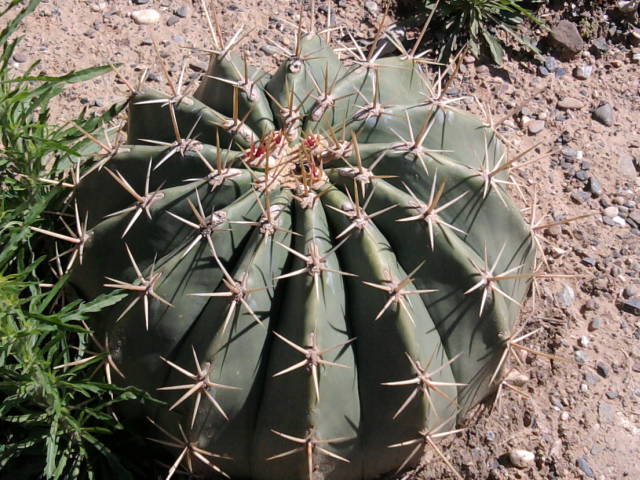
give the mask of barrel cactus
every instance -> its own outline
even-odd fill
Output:
[[[115,381],[147,389],[167,404],[135,405],[119,414],[128,421],[148,425],[150,437],[176,453],[167,476],[184,469],[206,476],[263,479],[367,479],[417,464],[424,448],[436,448],[438,438],[454,431],[460,417],[494,390],[534,268],[535,243],[529,227],[503,187],[509,180],[505,148],[487,124],[454,108],[411,53],[398,57],[361,56],[345,65],[318,34],[298,32],[294,50],[272,76],[255,69],[230,46],[218,45],[205,78],[193,96],[183,94],[180,82],[169,95],[150,89],[134,92],[129,103],[127,142],[109,151],[75,189],[75,213],[79,226],[72,238],[72,285],[86,299],[117,288],[130,295],[92,324],[107,347]]]

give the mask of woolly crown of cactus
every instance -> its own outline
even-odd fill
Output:
[[[224,44],[217,38],[208,73],[193,96],[183,94],[183,69],[179,80],[168,95],[154,90],[135,91],[130,101],[126,144],[112,146],[107,139],[94,139],[104,154],[76,188],[75,212],[78,228],[71,237],[72,284],[87,299],[116,288],[129,293],[127,300],[94,320],[116,380],[145,389],[165,400],[167,405],[135,405],[120,414],[127,420],[148,418],[158,442],[177,454],[167,477],[182,469],[206,475],[261,479],[367,479],[415,465],[427,449],[450,465],[436,441],[454,432],[460,416],[496,389],[501,372],[513,347],[519,310],[533,275],[536,238],[505,190],[513,163],[491,126],[455,108],[440,77],[430,77],[415,48],[396,57],[379,58],[375,41],[368,54],[355,47],[344,64],[319,34],[306,32],[299,26],[293,50],[272,76],[254,68],[235,49],[241,35]]]

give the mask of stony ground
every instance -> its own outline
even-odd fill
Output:
[[[527,339],[526,346],[561,357],[554,361],[526,354],[516,382],[526,397],[505,388],[489,416],[489,404],[445,452],[464,477],[470,479],[557,478],[640,479],[640,218],[640,127],[640,83],[638,51],[616,42],[615,35],[590,38],[570,61],[562,54],[534,61],[529,56],[518,62],[509,60],[500,69],[468,57],[450,91],[450,96],[471,95],[482,103],[504,138],[516,153],[537,144],[537,149],[526,157],[537,160],[513,174],[522,187],[512,193],[530,207],[534,190],[537,194],[537,214],[541,225],[589,214],[587,219],[540,228],[551,272],[570,277],[536,280],[538,298],[526,304],[527,332],[540,327],[539,333]],[[122,64],[121,73],[134,86],[146,68],[150,72],[145,82],[160,88],[163,82],[152,40],[157,39],[159,53],[176,74],[185,58],[189,64],[187,90],[206,64],[207,54],[190,48],[206,49],[212,45],[199,0],[139,0],[85,1],[45,0],[21,29],[25,37],[10,66],[20,71],[36,59],[42,61],[37,70],[53,75],[106,62]],[[293,0],[238,0],[213,3],[221,14],[224,35],[230,36],[241,27],[252,29],[245,46],[253,63],[270,70],[283,55],[265,37],[289,46],[301,3]],[[56,120],[65,121],[83,107],[97,111],[122,97],[125,86],[110,75],[70,89],[52,113]],[[330,3],[332,20],[327,20],[328,3],[318,1],[319,21],[349,29],[357,39],[370,40],[382,9],[374,2],[342,0]],[[131,17],[144,8],[159,12],[158,23],[140,25]],[[533,453],[533,462],[516,469],[509,455],[518,449]],[[423,478],[449,478],[439,465],[428,465],[419,475]],[[475,101],[469,100],[464,107],[483,114]],[[564,16],[584,29],[583,21],[565,12]],[[552,13],[545,18],[553,25],[560,15]],[[596,31],[610,31],[607,25],[596,24]]]

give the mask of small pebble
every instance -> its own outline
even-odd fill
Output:
[[[609,391],[604,394],[608,397],[606,398],[613,400],[618,398],[619,396],[619,394],[617,392],[613,391]]]
[[[623,290],[622,294],[625,299],[627,299],[638,295],[640,289],[637,286],[633,285],[627,285]]]
[[[166,24],[168,26],[172,26],[178,23],[180,19],[180,17],[173,15],[167,19]]]
[[[544,130],[545,126],[545,122],[541,120],[531,120],[527,125],[528,131],[531,135],[535,135],[539,133]]]
[[[585,382],[589,385],[593,385],[597,384],[600,380],[600,378],[596,375],[592,374],[592,373],[588,371],[584,373],[584,378]]]
[[[586,336],[581,336],[579,339],[578,343],[580,347],[586,348],[589,344],[590,342],[588,337]]]
[[[160,19],[160,13],[153,9],[145,9],[132,12],[131,17],[136,24],[143,25],[153,24],[157,23]]]
[[[564,147],[561,149],[561,153],[563,156],[568,161],[573,161],[577,156],[577,151],[568,147]]]
[[[570,196],[571,196],[571,199],[580,204],[585,202],[586,201],[590,198],[591,198],[591,194],[588,192],[578,191],[580,192],[572,192]]]
[[[552,404],[553,405],[559,410],[560,410],[564,407],[560,398],[556,396],[551,396],[550,400]]]
[[[610,375],[610,370],[609,366],[605,363],[599,360],[596,364],[596,370],[598,374],[604,378],[608,378]]]
[[[593,71],[593,66],[589,65],[582,65],[575,68],[573,73],[576,78],[582,80],[587,80],[591,75]]]
[[[188,14],[189,11],[187,7],[180,7],[182,8],[178,8],[175,12],[175,15],[181,18],[185,18],[189,15]]]
[[[618,162],[618,169],[619,173],[630,180],[636,179],[637,175],[636,167],[634,164],[634,159],[632,155],[625,153],[619,157]],[[624,204],[623,200],[620,204]]]
[[[640,317],[640,297],[635,297],[625,300],[622,304],[622,309],[627,312]]]
[[[606,126],[611,126],[613,123],[613,110],[612,106],[608,103],[604,103],[594,110],[592,114],[593,118],[597,121]]]
[[[15,62],[18,63],[25,63],[27,60],[27,56],[21,53],[15,53],[12,57]]]
[[[583,364],[586,363],[586,357],[583,351],[579,350],[576,350],[574,353],[574,357],[575,361],[579,364]]]
[[[595,178],[590,176],[589,181],[589,185],[588,183],[589,190],[594,197],[599,197],[603,192],[602,186],[599,181]]]
[[[562,67],[556,69],[555,74],[556,78],[559,78],[567,74],[568,72],[568,70],[566,68]]]
[[[365,2],[365,7],[369,13],[373,14],[374,15],[378,13],[379,8],[376,2],[371,0]]]
[[[264,45],[260,47],[260,49],[265,55],[270,56],[274,55],[278,52],[277,48],[274,47],[270,45]]]
[[[558,68],[558,62],[556,58],[552,56],[545,56],[544,59],[544,65],[548,72],[555,72]]]
[[[556,300],[560,307],[565,308],[569,308],[574,303],[575,299],[575,292],[571,287],[567,285],[563,285],[560,291],[556,292],[555,296]]]
[[[603,53],[606,53],[609,49],[609,47],[605,38],[601,37],[595,39],[592,43],[592,47],[591,51],[596,57],[600,57]]]
[[[570,110],[575,110],[580,109],[584,107],[584,103],[577,99],[570,97],[565,97],[559,101],[557,105],[559,109]]]
[[[596,300],[592,298],[590,298],[584,305],[583,307],[585,311],[594,311],[598,309],[598,304]]]
[[[589,175],[586,171],[582,170],[578,170],[580,171],[576,172],[575,177],[579,180],[583,182],[585,182],[589,179]]]
[[[604,323],[602,318],[600,317],[596,317],[591,320],[588,327],[589,331],[594,331],[600,329]]]
[[[509,459],[512,465],[518,468],[527,468],[533,465],[535,458],[534,453],[530,451],[521,449],[514,449],[509,452]]]
[[[603,210],[603,214],[608,217],[612,218],[618,215],[619,211],[618,207],[614,206],[609,206],[611,207],[608,207]]]
[[[528,383],[530,379],[528,375],[520,372],[516,370],[512,370],[506,375],[505,381],[514,386],[519,387],[523,387],[527,383]]]
[[[614,223],[615,224],[619,226],[624,227],[626,226],[626,222],[625,219],[619,216],[615,216],[612,218],[611,219]]]
[[[579,469],[587,476],[591,478],[594,478],[594,473],[591,467],[587,461],[584,457],[581,457],[576,460],[576,464]]]

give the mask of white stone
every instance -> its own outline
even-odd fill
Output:
[[[527,468],[533,465],[535,458],[534,453],[526,450],[520,449],[514,449],[509,452],[509,457],[510,461],[515,467],[520,468]]]
[[[154,24],[159,22],[160,18],[160,14],[157,10],[151,9],[143,9],[131,13],[131,17],[136,24],[143,25]]]
[[[623,218],[619,216],[616,216],[612,218],[612,221],[618,225],[618,226],[625,227],[627,224],[624,218]]]
[[[365,3],[365,7],[370,13],[375,15],[378,11],[379,8],[376,2],[372,1],[368,1],[366,2]]]

